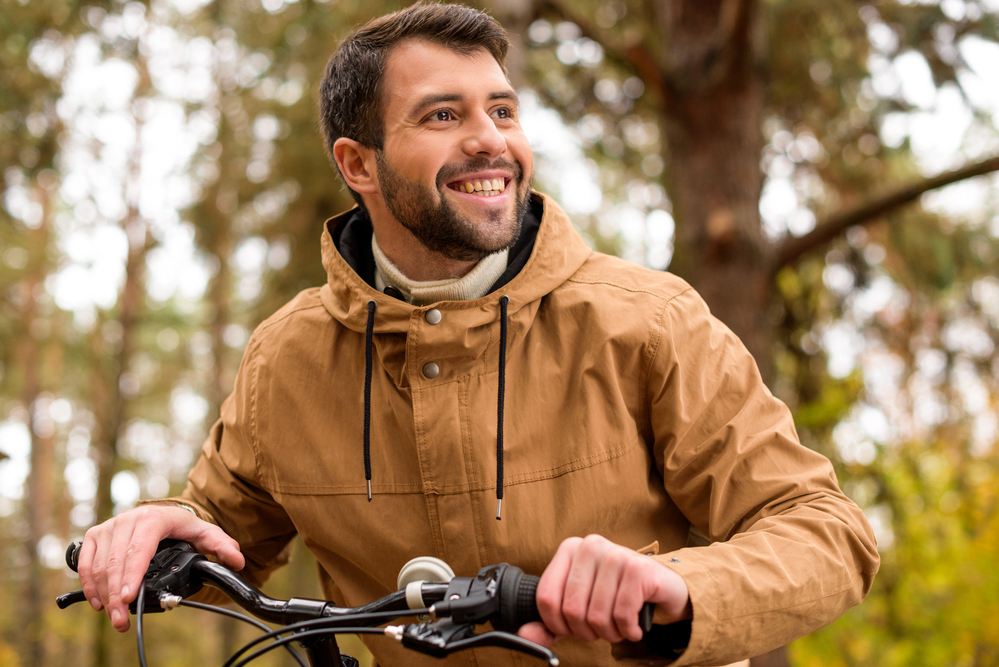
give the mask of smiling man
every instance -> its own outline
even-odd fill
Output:
[[[80,556],[81,581],[94,609],[105,609],[118,630],[128,629],[127,611],[156,542],[167,536],[185,539],[260,582],[279,564],[288,541],[298,532],[317,557],[326,594],[339,604],[358,606],[394,590],[398,568],[415,555],[446,559],[460,576],[504,560],[541,576],[537,599],[543,622],[522,627],[522,636],[556,647],[565,664],[606,665],[617,663],[612,643],[643,640],[644,664],[722,664],[766,652],[831,621],[867,594],[879,562],[873,535],[861,511],[840,492],[830,462],[799,444],[789,411],[764,386],[750,354],[686,283],[667,273],[647,270],[591,251],[553,200],[532,190],[533,155],[521,127],[517,97],[503,69],[508,40],[500,25],[483,13],[460,5],[418,5],[367,24],[345,39],[331,59],[321,89],[321,122],[329,154],[359,206],[327,221],[321,242],[328,283],[302,293],[258,328],[247,348],[233,395],[226,401],[182,497],[138,507],[90,530]],[[380,665],[439,664],[387,641],[371,641]],[[451,658],[455,664],[516,661],[511,655],[476,651]],[[656,602],[656,628],[643,638],[636,616],[645,601]]]
[[[330,73],[324,82],[324,118],[328,144],[332,140],[331,153],[344,180],[368,213],[378,245],[408,279],[421,281],[461,277],[483,258],[509,248],[517,240],[528,204],[534,156],[519,123],[517,97],[496,57],[484,48],[460,52],[424,39],[402,39],[387,55],[380,87],[383,96],[370,108],[360,112],[382,120],[379,136],[366,142],[340,134],[346,129],[333,126],[336,115],[325,100],[338,100]]]

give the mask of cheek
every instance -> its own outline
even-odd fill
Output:
[[[507,141],[513,156],[521,166],[523,168],[525,180],[529,180],[533,172],[533,152],[526,138],[522,135],[514,139],[512,138]]]

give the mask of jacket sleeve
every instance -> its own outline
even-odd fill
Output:
[[[188,506],[201,518],[217,525],[238,542],[247,564],[240,574],[258,586],[263,584],[273,571],[287,562],[287,547],[296,530],[286,512],[259,483],[258,443],[254,440],[257,432],[255,421],[261,407],[257,405],[255,380],[256,347],[251,341],[237,377],[234,392],[223,402],[220,418],[212,427],[199,458],[190,472],[186,489],[180,497],[155,502]],[[214,602],[225,598],[220,595],[207,598]]]
[[[655,557],[683,577],[691,595],[693,618],[689,645],[674,665],[723,664],[765,653],[829,623],[865,598],[880,563],[873,532],[861,510],[841,492],[829,460],[799,443],[789,409],[766,389],[753,358],[734,334],[710,314],[706,305],[691,288],[673,298],[661,313],[658,341],[653,341],[649,385],[650,420],[655,440],[655,459],[669,495],[693,526],[711,540],[710,546],[685,548]]]

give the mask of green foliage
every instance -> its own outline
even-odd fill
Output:
[[[797,665],[999,665],[999,585],[995,565],[999,552],[999,518],[996,514],[999,462],[995,456],[970,459],[947,442],[909,443],[883,454],[883,462],[874,466],[871,483],[879,488],[875,500],[886,508],[894,541],[882,547],[882,567],[868,602],[850,612],[833,625],[796,642],[791,653]]]

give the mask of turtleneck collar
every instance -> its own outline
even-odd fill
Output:
[[[470,300],[479,298],[487,294],[492,286],[506,270],[509,251],[505,249],[487,256],[463,277],[429,281],[417,281],[407,278],[401,271],[384,253],[379,246],[373,233],[371,239],[371,247],[375,263],[375,287],[380,291],[384,291],[386,287],[393,286],[401,292],[405,301],[417,307],[441,301],[452,300]]]

